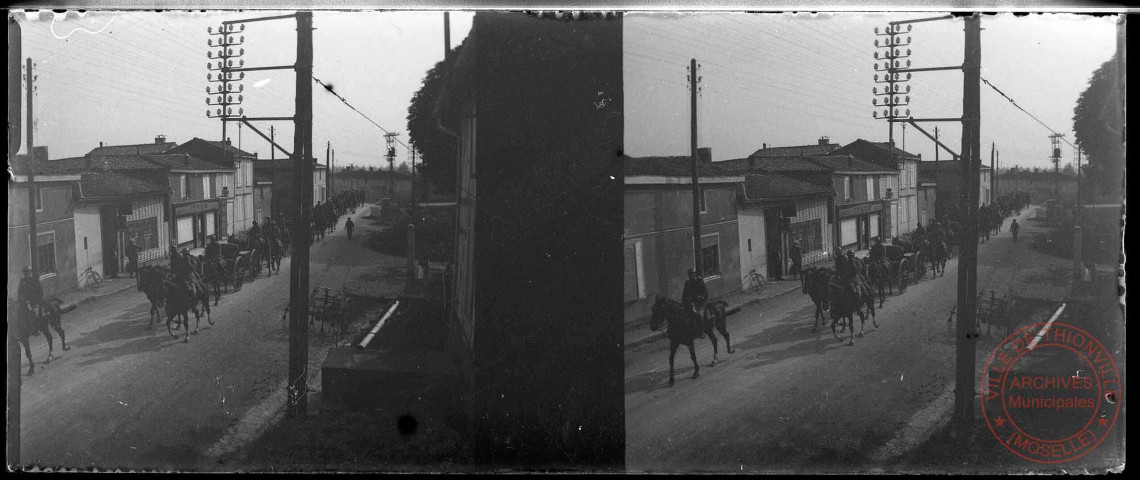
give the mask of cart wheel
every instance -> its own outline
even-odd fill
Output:
[[[233,282],[235,290],[234,292],[241,291],[244,280],[244,276],[241,270],[235,273],[233,278]]]

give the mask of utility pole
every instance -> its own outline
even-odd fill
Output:
[[[331,145],[331,141],[328,141],[326,148],[326,165],[331,172],[331,151],[332,153]],[[328,187],[327,178],[326,180],[326,190]]]
[[[1077,181],[1076,185],[1077,189],[1077,197],[1076,204],[1078,208],[1078,214],[1083,206],[1083,203],[1081,197],[1081,150],[1079,147],[1076,149],[1077,165],[1076,173]]]
[[[312,206],[313,165],[311,160],[312,140],[312,69],[313,57],[312,12],[302,11],[296,14],[298,36],[296,68],[295,129],[293,155],[293,189],[297,196],[298,208],[293,220],[296,226],[293,230],[295,254],[291,255],[289,335],[289,352],[287,386],[288,398],[287,414],[292,418],[307,416],[308,370],[308,312],[310,233]]]
[[[993,183],[994,179],[993,175],[994,171],[996,154],[996,142],[992,142],[991,147],[991,160],[990,164],[991,172],[990,185],[991,189],[990,191],[991,197],[991,201],[986,203],[992,203],[993,194],[994,190],[994,185]]]
[[[275,133],[274,126],[271,124],[270,129],[271,144],[270,148],[271,158],[271,188],[270,215],[272,218],[277,211],[277,184],[276,171],[275,152],[276,150],[272,144],[275,144]]]
[[[977,223],[980,164],[980,65],[981,61],[980,26],[980,16],[975,14],[965,20],[965,56],[962,68],[964,74],[961,160],[960,169],[961,180],[960,203],[966,210],[964,234],[958,274],[957,297],[956,356],[954,418],[959,434],[966,434],[974,421],[973,415],[975,401],[975,359],[978,334],[975,330],[977,277],[977,248],[978,238]]]
[[[1055,133],[1049,136],[1052,147],[1052,155],[1051,160],[1054,164],[1055,171],[1054,180],[1054,198],[1060,200],[1059,165],[1061,154],[1060,141],[1065,135],[1063,134]]]
[[[703,277],[703,267],[700,216],[700,200],[701,194],[699,182],[698,136],[697,100],[698,86],[701,78],[698,74],[698,65],[694,57],[691,61],[689,68],[689,84],[691,108],[691,134],[690,138],[692,171],[692,205],[694,249],[694,267],[699,275]]]
[[[388,194],[390,201],[395,201],[394,165],[395,149],[395,137],[398,136],[398,133],[389,132],[384,135],[387,148],[387,157],[389,165]]]
[[[935,193],[936,197],[935,202],[935,217],[941,217],[944,215],[942,197],[939,193],[940,190],[944,191],[940,179],[940,165],[939,161],[940,155],[940,149],[938,145],[939,139],[939,127],[935,126],[935,131],[935,185],[936,183]]]
[[[411,210],[414,215],[416,203],[416,177],[415,172],[416,167],[415,162],[416,156],[416,152],[414,148],[410,149],[411,162],[411,166],[410,170],[411,174]]]
[[[7,417],[6,457],[8,465],[19,467],[21,450],[21,401],[22,379],[20,348],[17,336],[17,325],[13,322],[18,322],[17,312],[9,312],[8,319],[7,368]],[[33,138],[34,126],[33,104],[34,74],[32,60],[28,58],[26,63],[25,82],[27,93],[26,129],[28,190],[29,236],[30,259],[33,275],[39,276],[36,237],[35,195],[34,172]],[[9,21],[9,37],[10,45],[9,58],[9,66],[18,70],[19,57],[22,53],[20,30],[15,22]],[[9,142],[9,154],[13,156],[18,150],[20,145]],[[18,112],[15,130],[18,132]]]

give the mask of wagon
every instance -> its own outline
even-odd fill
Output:
[[[986,333],[988,337],[994,328],[1004,329],[1004,334],[1012,333],[1017,321],[1011,316],[1016,297],[1009,291],[1003,293],[990,289],[978,291],[976,303],[976,315],[975,328],[980,329],[982,323],[987,324]],[[951,310],[946,324],[950,325],[956,313],[957,304]]]
[[[914,253],[907,253],[904,247],[897,245],[884,245],[885,259],[890,269],[889,273],[891,277],[897,278],[900,293],[905,292],[914,268]]]
[[[251,266],[253,250],[239,250],[239,245],[233,243],[223,242],[219,242],[221,256],[225,262],[225,275],[230,281],[234,287],[235,291],[240,291],[246,275],[252,280],[254,273]]]

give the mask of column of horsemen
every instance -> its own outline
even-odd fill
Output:
[[[210,235],[202,256],[193,256],[186,247],[179,250],[173,243],[170,247],[170,265],[149,265],[140,267],[138,289],[150,299],[150,325],[157,317],[160,321],[165,308],[168,330],[174,321],[174,330],[186,325],[187,333],[185,341],[189,340],[188,313],[192,310],[198,319],[204,313],[210,322],[209,295],[211,285],[215,294],[214,305],[219,304],[221,287],[228,289],[233,277],[233,267],[222,255],[221,246],[215,237]],[[291,239],[284,212],[280,211],[275,215],[266,219],[264,227],[255,220],[248,231],[227,236],[226,242],[237,246],[237,250],[252,252],[249,259],[255,272],[260,270],[263,261],[270,274],[280,268],[281,258],[287,255]],[[319,202],[313,207],[310,227],[314,240],[334,231],[339,218],[347,212],[355,213],[356,208],[363,204],[365,193],[359,189],[338,193],[323,204]]]

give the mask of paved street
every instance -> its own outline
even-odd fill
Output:
[[[279,415],[283,404],[288,340],[281,317],[288,302],[290,256],[282,261],[281,274],[267,278],[263,275],[236,293],[224,294],[219,305],[211,307],[214,326],[201,319],[202,331],[185,344],[168,336],[164,325],[147,326],[149,304],[143,294],[132,289],[87,303],[63,317],[71,351],[61,352],[56,343],[57,360],[40,367],[48,352],[42,337],[32,337],[37,372],[23,379],[22,462],[44,466],[156,469],[223,468],[224,456],[263,429],[266,420]],[[362,247],[370,220],[359,219],[370,209],[361,207],[353,217],[360,227],[350,243],[342,227],[312,247],[310,284],[377,296],[397,294],[401,281],[392,272],[403,265],[401,260]],[[310,368],[318,369],[323,348],[337,341],[334,336],[323,336],[315,331],[311,333]],[[310,370],[310,386],[319,387],[315,370]]]
[[[727,355],[721,342],[720,363],[708,368],[713,352],[709,340],[697,340],[700,378],[691,380],[692,366],[686,347],[677,350],[677,385],[668,388],[668,345],[664,340],[626,351],[626,380],[627,467],[632,471],[693,469],[713,471],[849,471],[878,467],[928,438],[950,415],[953,394],[954,336],[946,317],[956,302],[957,259],[948,262],[946,275],[933,279],[928,275],[900,296],[889,296],[883,309],[877,311],[880,329],[867,322],[865,334],[853,347],[835,340],[828,328],[811,333],[814,305],[798,290],[745,309],[728,320],[736,353]],[[1050,285],[1026,283],[1051,266],[1067,264],[1065,259],[1049,258],[1028,248],[1035,228],[1022,212],[1023,231],[1018,244],[1009,237],[1007,218],[1002,234],[979,247],[979,288],[1004,291],[1016,277],[1015,291],[1028,296],[1063,296],[1067,290],[1063,278],[1050,294]],[[1032,465],[1000,449],[995,442],[991,461],[1028,468]],[[979,376],[983,359],[1001,338],[983,336],[977,346]],[[1097,319],[1078,316],[1064,321],[1087,327]],[[925,459],[912,459],[921,466]]]

